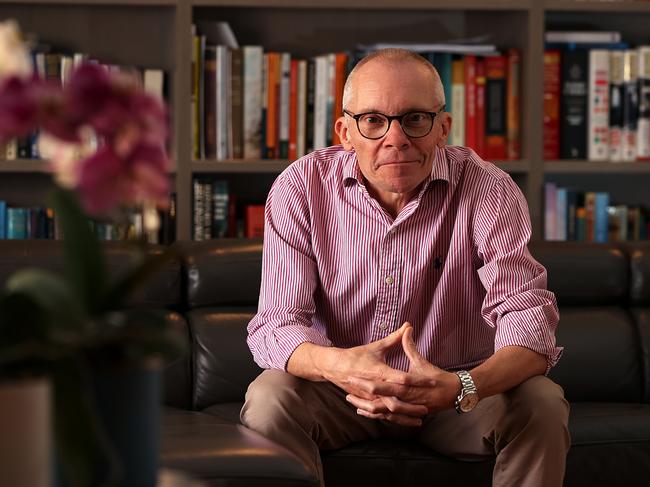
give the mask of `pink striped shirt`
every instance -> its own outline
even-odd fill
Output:
[[[559,316],[554,294],[546,289],[546,269],[531,257],[527,247],[531,231],[527,204],[519,188],[505,172],[478,157],[471,149],[452,146],[438,148],[431,173],[417,194],[394,219],[368,194],[354,154],[336,146],[318,150],[296,161],[277,178],[269,194],[266,206],[262,278],[258,312],[248,325],[248,344],[257,363],[264,368],[286,369],[287,361],[297,346],[306,341],[324,346],[353,347],[381,339],[408,321],[413,324],[415,342],[420,353],[432,363],[444,369],[472,369],[503,346],[519,345],[547,356],[548,369],[557,363],[562,350],[555,345],[555,331]],[[409,361],[400,346],[386,358],[391,367],[407,371]]]

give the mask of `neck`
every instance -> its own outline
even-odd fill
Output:
[[[407,204],[417,195],[421,185],[421,184],[412,191],[407,193],[395,193],[378,191],[370,185],[366,185],[371,196],[376,199],[385,210],[395,219]]]

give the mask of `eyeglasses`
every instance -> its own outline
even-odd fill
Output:
[[[393,120],[398,120],[403,131],[408,137],[415,138],[420,138],[426,136],[431,132],[434,120],[436,116],[445,110],[444,104],[438,112],[414,111],[405,113],[401,115],[390,116],[376,112],[370,112],[359,114],[354,114],[344,109],[343,112],[355,120],[360,134],[365,138],[374,140],[382,138],[388,131]]]

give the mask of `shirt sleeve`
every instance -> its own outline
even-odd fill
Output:
[[[317,267],[311,247],[311,224],[305,190],[300,188],[286,173],[281,174],[273,185],[266,202],[261,286],[257,315],[249,322],[247,342],[255,361],[260,367],[286,370],[287,362],[294,351],[301,343],[308,342],[323,346],[331,346],[331,342],[319,332],[312,327],[312,318],[315,310],[314,293],[318,282]]]
[[[558,361],[564,349],[556,346],[555,333],[559,319],[559,312],[554,294],[547,290],[547,270],[531,256],[527,247],[531,232],[528,207],[523,195],[511,178],[505,176],[491,189],[482,203],[476,216],[475,227],[478,254],[484,264],[477,271],[486,293],[482,306],[482,314],[487,324],[496,328],[495,352],[505,346],[522,346],[545,356],[547,361],[546,374]]]

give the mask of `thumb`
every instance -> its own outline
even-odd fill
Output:
[[[373,342],[374,348],[377,350],[383,350],[388,349],[398,344],[402,341],[402,337],[405,331],[411,325],[406,321],[400,328],[382,339],[375,342]]]
[[[413,327],[407,322],[408,326],[402,335],[402,346],[410,362],[412,367],[420,364],[424,361],[426,361],[419,352],[416,347],[413,337]]]

